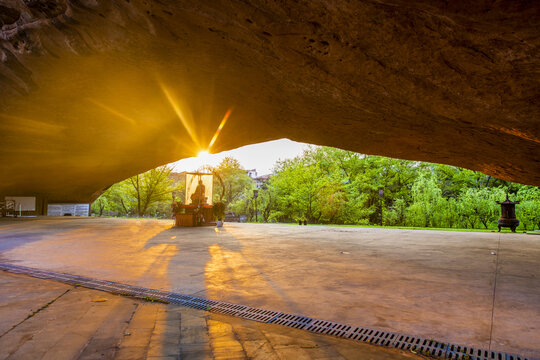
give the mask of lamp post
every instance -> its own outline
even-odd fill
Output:
[[[379,195],[381,210],[381,226],[383,226],[383,196],[384,194],[383,187],[379,187]]]
[[[258,189],[254,189],[256,190],[253,190],[253,198],[255,201],[255,210],[256,222],[258,222],[258,216],[257,205]]]

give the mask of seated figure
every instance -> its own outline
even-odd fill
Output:
[[[190,197],[192,204],[197,205],[206,203],[207,197],[205,197],[205,187],[201,180],[199,180],[199,182],[195,190],[195,191]]]

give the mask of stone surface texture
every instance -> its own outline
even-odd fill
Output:
[[[38,359],[65,360],[71,359],[88,360],[106,359],[129,360],[179,360],[226,360],[240,359],[267,360],[306,359],[361,359],[372,360],[417,359],[423,358],[409,352],[399,351],[311,333],[305,331],[249,321],[182,307],[149,302],[44,280],[11,274],[0,271],[0,285],[3,290],[0,294],[0,360]]]
[[[39,220],[0,220],[0,262],[9,263],[107,280],[317,318],[357,326],[417,336],[457,344],[540,358],[540,236],[507,232],[497,233],[485,232],[429,231],[341,227],[226,223],[224,227],[174,228],[171,221],[111,219],[44,218]]]
[[[477,170],[508,180],[540,186],[540,113],[539,54],[540,2],[527,0],[479,1],[384,0],[344,1],[285,1],[71,0],[44,1],[1,0],[0,5],[0,178],[0,193],[11,195],[40,194],[52,201],[89,201],[114,182],[159,165],[193,155],[207,147],[227,110],[233,112],[211,150],[215,152],[253,143],[285,137],[295,140],[338,147],[364,153],[451,164]]]

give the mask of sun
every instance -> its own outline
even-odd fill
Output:
[[[203,158],[208,156],[209,154],[210,153],[206,150],[202,150],[198,153],[197,157],[199,158]]]

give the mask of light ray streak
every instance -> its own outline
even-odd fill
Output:
[[[16,122],[12,121],[0,123],[0,130],[12,132],[20,132],[37,133],[41,135],[51,136],[55,136],[60,135],[63,130],[65,130],[65,126],[63,126],[52,123],[45,122],[28,118],[4,114],[0,114],[0,118],[4,118],[10,120],[16,120]]]
[[[217,139],[220,133],[227,121],[232,111],[232,108],[231,108],[229,109],[228,109],[217,130],[216,131],[208,147],[208,149],[209,151]]]
[[[170,93],[162,83],[160,86],[167,99],[175,112],[177,116],[188,133],[193,142],[200,148],[200,144],[196,136],[194,131],[188,122],[179,106],[173,98]]]
[[[130,117],[108,106],[93,99],[89,98],[88,99],[88,100],[97,106],[105,110],[122,119],[127,121],[133,125],[137,125],[137,121]]]

